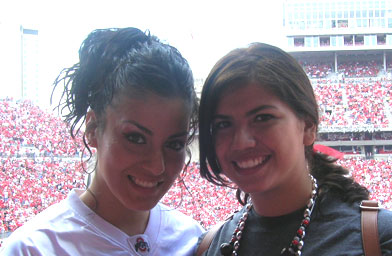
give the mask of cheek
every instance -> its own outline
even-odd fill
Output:
[[[173,175],[173,179],[175,179],[179,173],[180,173],[183,168],[185,164],[185,151],[182,153],[176,154],[172,156],[168,156],[166,162],[167,163],[166,166],[168,173],[170,173],[170,175]]]
[[[104,154],[103,156],[109,164],[114,165],[114,166],[123,163],[129,162],[130,159],[134,159],[135,158],[135,154],[130,155],[121,144],[117,143],[110,143],[112,144],[108,144],[105,148]]]
[[[230,133],[232,132],[225,130],[227,131],[220,131],[213,135],[214,145],[216,153],[218,154],[218,152],[222,152],[227,149],[228,149],[228,147],[231,143],[231,139],[233,138],[233,134]]]
[[[279,156],[283,158],[289,158],[296,153],[300,152],[302,151],[300,150],[304,148],[303,141],[303,135],[304,134],[299,131],[295,131],[295,126],[291,131],[287,130],[284,132],[271,135],[268,140],[268,144],[272,146],[276,151],[280,152]]]
[[[229,144],[228,140],[216,140],[215,144],[214,145],[215,149],[215,153],[218,161],[221,166],[222,167],[226,166],[225,165],[224,157],[227,150],[229,146],[228,144]],[[226,168],[223,168],[224,169]]]

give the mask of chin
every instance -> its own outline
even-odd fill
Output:
[[[256,186],[250,187],[249,186],[242,188],[240,186],[241,191],[242,191],[249,194],[253,194],[266,192],[267,190],[266,188],[258,186]]]
[[[129,210],[132,211],[148,211],[155,207],[158,204],[159,200],[153,200],[143,199],[139,199],[138,202],[132,201],[134,202],[129,202],[126,204],[123,205]]]
[[[133,206],[128,208],[129,210],[136,211],[149,211],[156,206],[157,203],[153,204],[148,204],[138,205],[137,207]]]

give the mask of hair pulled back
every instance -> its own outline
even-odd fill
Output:
[[[176,48],[164,43],[160,42],[158,38],[135,28],[121,28],[99,29],[91,32],[83,42],[79,50],[79,62],[70,67],[63,70],[54,82],[54,90],[63,83],[63,90],[57,107],[66,121],[70,126],[70,132],[72,137],[76,136],[85,120],[86,114],[90,109],[94,111],[98,119],[102,118],[106,108],[113,103],[114,96],[124,94],[130,97],[140,97],[146,94],[151,93],[165,97],[180,97],[188,105],[191,112],[190,136],[187,144],[193,140],[197,123],[197,109],[198,105],[194,87],[193,75],[187,61],[181,55]],[[85,147],[91,152],[84,138]]]
[[[264,43],[255,43],[246,48],[235,49],[219,60],[212,69],[204,84],[201,96],[199,112],[199,140],[201,176],[214,184],[224,186],[230,186],[230,182],[223,176],[215,151],[213,134],[211,126],[220,96],[229,87],[243,84],[256,83],[270,91],[293,110],[297,117],[318,128],[319,120],[318,106],[311,83],[303,69],[293,57],[279,48]],[[304,148],[310,172],[318,181],[321,191],[330,191],[339,195],[345,201],[352,202],[368,198],[368,190],[357,183],[351,178],[347,176],[349,171],[335,164],[336,160],[322,154],[313,151],[313,144]],[[244,193],[237,189],[237,198],[241,204],[245,204],[249,195],[240,196]]]

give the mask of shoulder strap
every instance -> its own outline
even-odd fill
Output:
[[[377,221],[378,211],[380,208],[377,201],[363,200],[360,205],[361,211],[361,217],[362,239],[364,251],[366,256],[381,256],[381,251],[378,232],[378,226]]]
[[[203,239],[198,247],[195,255],[197,256],[201,256],[209,247],[215,235],[220,228],[225,222],[223,222],[218,224],[217,224],[209,230],[203,238]]]

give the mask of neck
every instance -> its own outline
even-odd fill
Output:
[[[310,178],[306,173],[306,178],[300,179],[295,180],[291,186],[286,184],[272,190],[260,193],[251,193],[250,195],[253,205],[255,212],[261,216],[265,216],[268,217],[285,215],[294,211],[302,208],[306,206],[311,196],[312,188],[312,183]]]
[[[113,198],[107,198],[103,195],[98,192],[94,192],[93,185],[90,188],[80,195],[80,199],[93,211],[98,215],[105,220],[118,228],[128,235],[131,236],[144,233],[148,223],[150,211],[133,211],[125,208],[121,203],[116,200],[113,200]]]
[[[300,224],[300,227],[298,228],[294,238],[291,242],[289,246],[283,248],[280,255],[301,255],[301,251],[304,244],[303,240],[305,236],[307,228],[311,220],[311,215],[314,209],[315,203],[317,200],[318,187],[316,179],[312,175],[308,175],[311,181],[312,187],[303,215],[304,217]],[[229,243],[225,243],[221,244],[220,249],[222,255],[237,255],[238,248],[240,247],[240,243],[241,235],[243,230],[250,211],[252,207],[252,201],[245,206],[245,211],[240,219],[234,232]],[[276,215],[270,215],[275,217]]]

